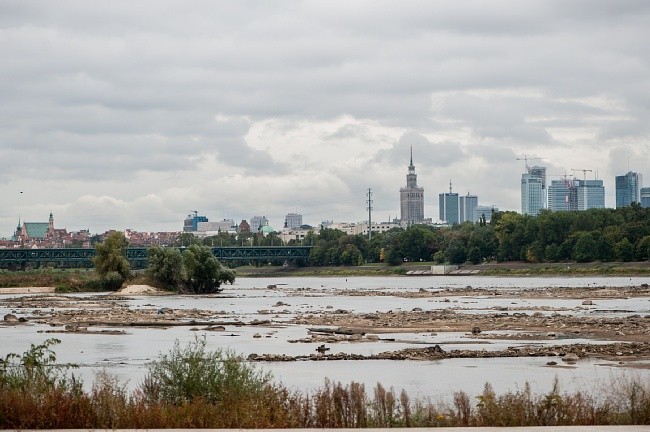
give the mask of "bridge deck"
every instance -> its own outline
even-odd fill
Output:
[[[53,248],[49,249],[0,249],[0,267],[4,268],[13,267],[23,267],[29,265],[38,266],[52,264],[68,267],[93,267],[92,260],[96,253],[95,248]],[[215,247],[211,248],[214,255],[221,261],[258,261],[304,259],[308,258],[312,246],[253,246],[251,247]],[[127,248],[125,254],[127,259],[134,268],[146,268],[148,257],[148,248]],[[182,252],[185,248],[179,248]]]

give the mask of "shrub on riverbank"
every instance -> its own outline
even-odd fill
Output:
[[[397,393],[378,384],[370,395],[360,383],[341,384],[326,380],[323,387],[310,394],[290,391],[240,358],[223,351],[207,352],[204,340],[199,339],[185,348],[176,345],[172,351],[150,365],[149,373],[142,387],[130,394],[113,378],[103,373],[98,375],[91,392],[84,391],[79,381],[64,373],[66,367],[56,364],[56,357],[50,348],[58,340],[49,340],[21,355],[11,354],[0,362],[0,429],[101,428],[111,429],[178,428],[333,428],[382,427],[497,426],[650,424],[650,384],[633,380],[614,383],[596,397],[580,392],[562,393],[557,382],[548,393],[535,396],[527,385],[523,390],[497,395],[488,384],[474,402],[463,392],[455,393],[451,404],[434,403],[429,400],[411,400],[405,392]]]
[[[220,286],[224,283],[234,283],[235,275],[233,271],[222,266],[213,254],[209,247],[194,244],[182,252],[174,248],[150,247],[148,254],[149,264],[146,272],[153,285],[166,289],[197,294],[208,294],[220,291]]]

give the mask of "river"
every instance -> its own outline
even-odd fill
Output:
[[[77,333],[45,334],[49,326],[34,324],[15,326],[0,326],[1,354],[21,351],[50,337],[61,338],[61,344],[55,347],[58,361],[79,364],[75,372],[90,386],[97,371],[103,370],[114,375],[131,390],[142,382],[148,363],[171,349],[176,339],[183,345],[197,337],[205,337],[209,349],[226,349],[242,355],[270,353],[296,355],[312,355],[317,344],[288,342],[308,336],[305,326],[286,324],[294,316],[331,309],[342,309],[357,313],[411,309],[437,310],[452,307],[465,313],[485,313],[495,306],[510,306],[515,302],[520,310],[537,310],[541,305],[564,313],[621,316],[632,314],[650,315],[650,298],[623,298],[598,300],[598,308],[584,308],[578,299],[518,299],[508,295],[509,291],[550,287],[613,287],[638,286],[649,281],[646,277],[530,277],[422,276],[423,277],[241,278],[218,295],[197,297],[177,295],[160,297],[132,296],[121,301],[130,308],[204,309],[214,311],[215,317],[224,320],[273,319],[273,326],[228,326],[224,332],[205,331],[188,326],[163,328],[127,328],[126,335]],[[617,361],[583,360],[574,365],[547,367],[548,358],[526,358],[452,359],[437,361],[390,361],[386,360],[273,362],[256,364],[259,368],[271,372],[275,378],[291,388],[310,391],[322,385],[326,378],[344,383],[361,382],[370,390],[379,382],[384,386],[407,391],[410,396],[446,400],[456,391],[462,390],[472,395],[480,394],[486,381],[498,392],[521,389],[527,382],[537,392],[549,391],[556,376],[564,390],[582,389],[593,393],[620,379],[646,380],[650,378],[650,369],[621,367]],[[331,352],[370,354],[410,347],[438,344],[446,348],[498,350],[510,345],[543,344],[547,341],[531,340],[478,342],[468,339],[464,332],[384,334],[376,343],[340,343],[330,345]],[[421,290],[449,290],[450,303],[432,299],[396,297],[390,293]],[[501,290],[505,294],[497,297],[488,295],[456,296],[454,290],[468,287]],[[552,343],[605,342],[574,337]],[[345,291],[374,291],[378,295],[339,295]],[[12,312],[28,315],[30,311],[8,309],[1,303],[0,315]],[[0,295],[0,301],[15,296]],[[82,294],[95,299],[97,294]]]

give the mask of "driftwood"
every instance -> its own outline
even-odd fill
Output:
[[[345,328],[341,327],[339,328],[308,328],[308,331],[312,333],[329,334],[352,335],[365,335],[366,331],[362,329],[356,328]]]
[[[271,320],[254,320],[250,322],[234,321],[199,321],[195,320],[183,321],[135,321],[131,322],[117,321],[83,321],[75,323],[80,326],[122,327],[126,326],[135,327],[166,327],[189,326],[252,326],[267,325],[271,324]]]

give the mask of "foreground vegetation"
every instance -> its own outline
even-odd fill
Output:
[[[59,341],[50,339],[20,355],[10,353],[0,363],[0,429],[99,428],[313,428],[487,426],[594,425],[650,424],[650,384],[632,381],[615,383],[594,396],[580,392],[562,393],[557,382],[547,394],[534,395],[526,384],[523,390],[497,395],[487,383],[482,394],[473,400],[463,392],[454,393],[452,403],[435,403],[430,400],[413,400],[403,391],[399,394],[378,384],[370,394],[362,384],[352,382],[347,385],[326,381],[320,389],[309,394],[289,390],[232,353],[206,350],[205,339],[198,339],[184,348],[176,344],[172,351],[151,363],[142,385],[130,394],[112,377],[99,373],[91,390],[86,392],[82,383],[69,374],[68,366],[58,365],[51,347]]]

